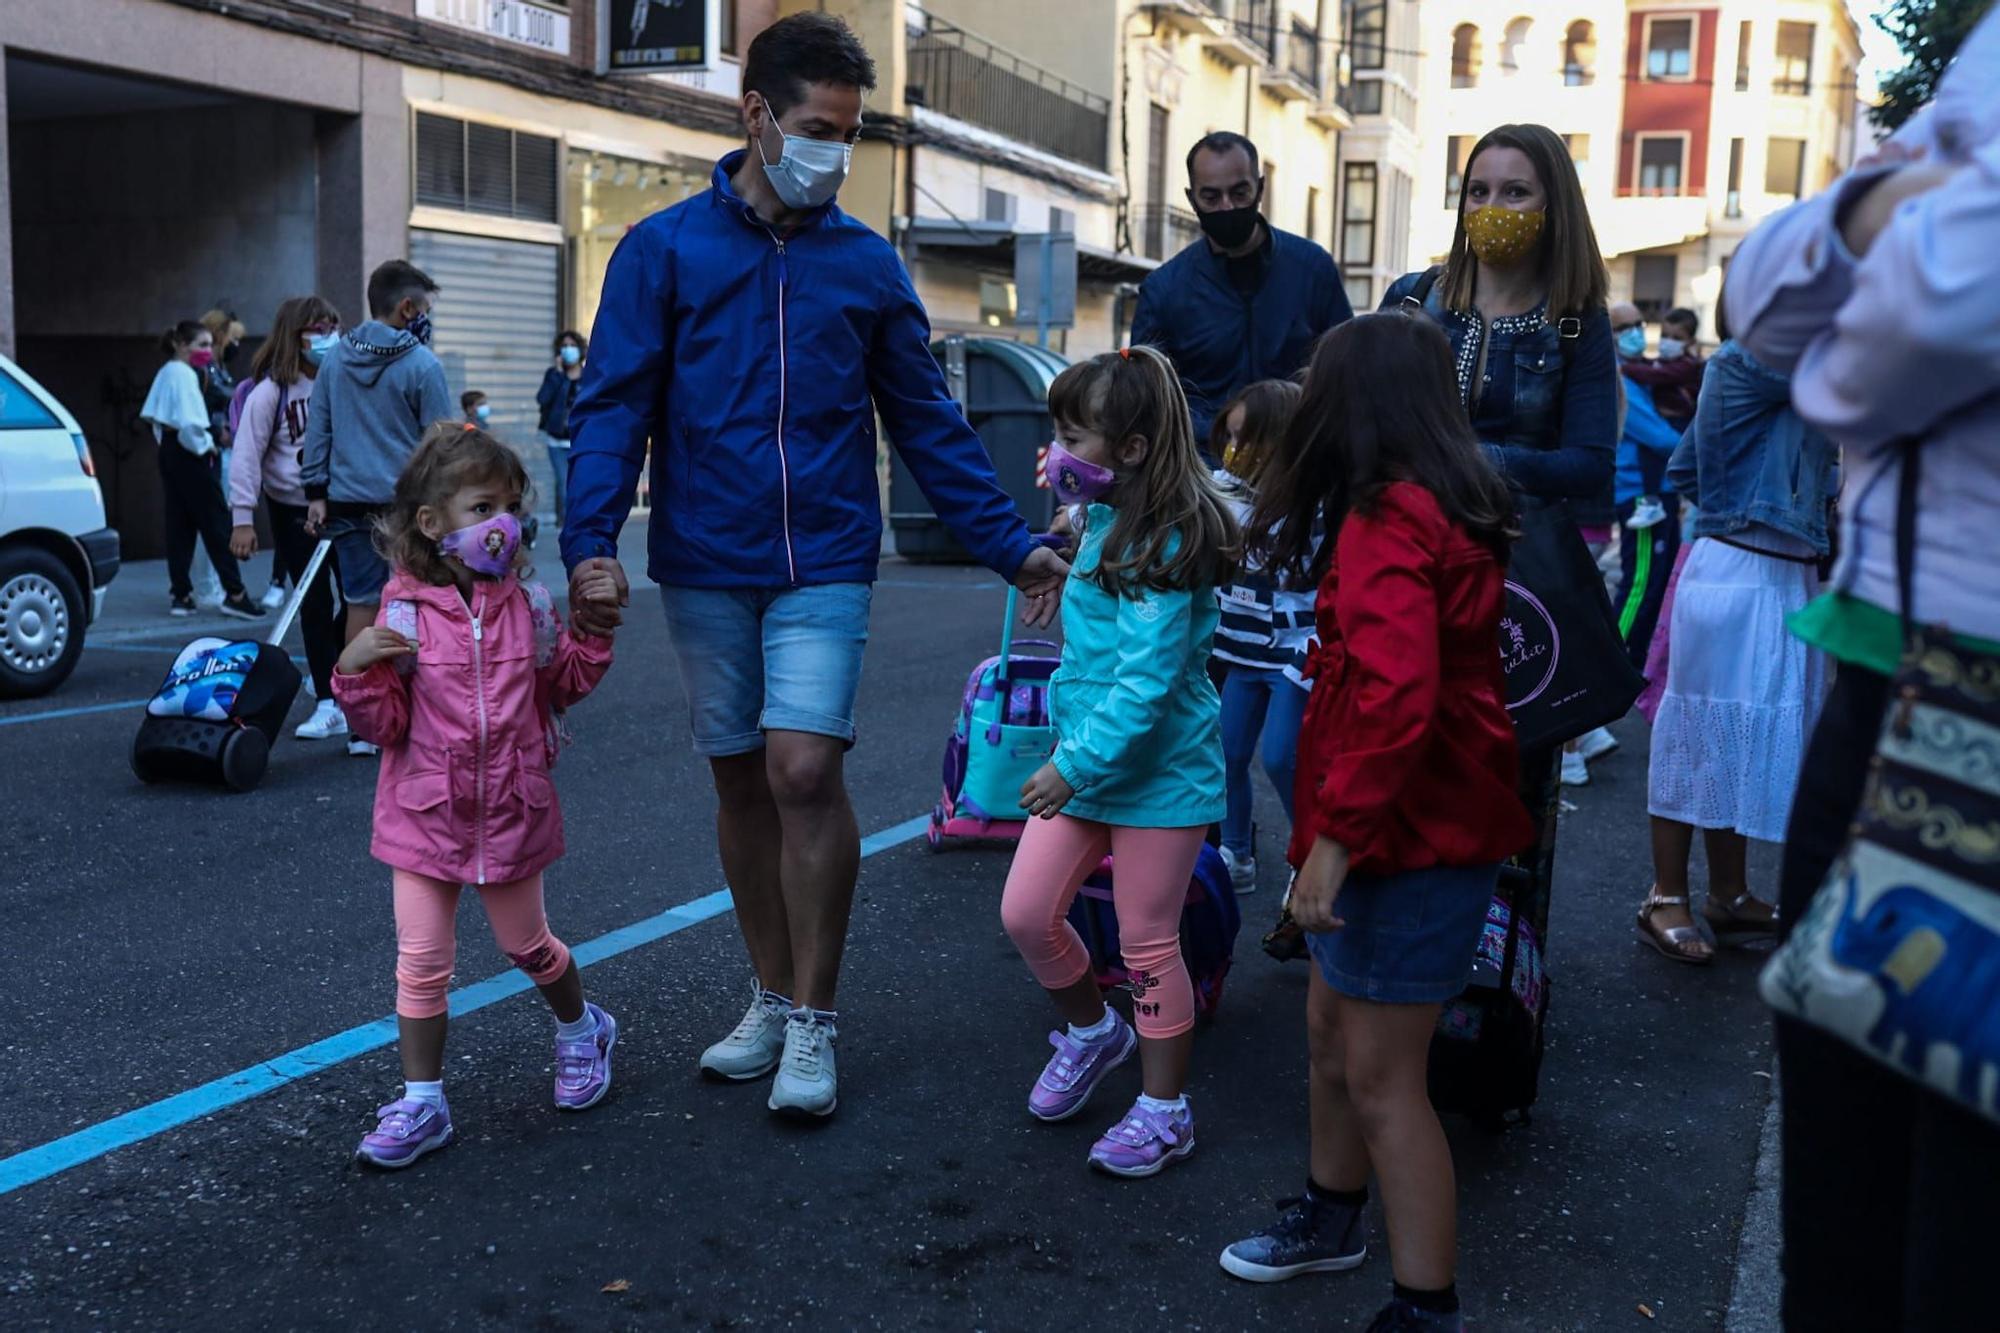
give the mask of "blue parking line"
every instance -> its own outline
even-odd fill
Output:
[[[0,1195],[4,1195],[114,1151],[187,1124],[395,1042],[398,1022],[392,1013],[14,1155],[0,1160]],[[717,891],[592,939],[571,951],[580,969],[672,935],[731,911],[728,891]],[[450,997],[450,1015],[459,1018],[531,989],[534,983],[516,968],[454,991]],[[930,818],[921,815],[863,838],[861,856],[870,857],[925,835]]]
[[[150,698],[42,711],[0,718],[0,726],[7,726],[108,712],[144,709],[150,701]]]

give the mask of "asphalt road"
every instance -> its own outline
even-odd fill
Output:
[[[1257,949],[1281,880],[1273,863],[1252,898],[1220,1017],[1198,1037],[1192,1086],[1201,1150],[1152,1181],[1117,1181],[1085,1170],[1086,1148],[1137,1089],[1122,1070],[1089,1113],[1058,1127],[1031,1122],[1022,1105],[1054,1020],[998,927],[1003,851],[928,852],[919,838],[865,860],[842,998],[842,1108],[831,1124],[803,1129],[767,1115],[762,1086],[716,1087],[695,1078],[695,1056],[741,1014],[747,965],[726,914],[592,964],[585,985],[622,1023],[614,1092],[587,1116],[559,1116],[550,1105],[552,1025],[532,992],[495,1002],[454,1024],[447,1079],[461,1141],[405,1174],[370,1174],[350,1160],[355,1142],[399,1085],[394,1048],[380,1047],[0,1195],[0,1325],[10,1328],[1033,1328],[1090,1323],[1197,1329],[1357,1327],[1387,1296],[1386,1250],[1355,1274],[1257,1288],[1222,1275],[1214,1255],[1298,1189],[1304,1167],[1303,964],[1276,965]],[[0,706],[8,814],[0,827],[0,968],[10,1017],[0,1038],[13,1090],[0,1121],[0,1172],[7,1158],[388,1014],[394,1002],[387,872],[366,855],[374,767],[333,747],[285,740],[260,791],[244,796],[139,785],[124,760],[137,710],[72,711],[146,696],[187,626],[126,616],[56,697]],[[1632,911],[1645,885],[1644,726],[1633,722],[1564,820],[1550,945],[1554,1016],[1534,1123],[1497,1138],[1451,1123],[1462,1194],[1461,1290],[1479,1330],[1713,1329],[1724,1319],[1769,1086],[1767,1028],[1753,993],[1756,957],[1732,953],[1707,972],[1674,967],[1632,943]],[[705,771],[689,750],[677,675],[651,590],[641,590],[606,684],[571,716],[577,741],[558,769],[571,852],[549,877],[551,924],[574,946],[720,889]],[[892,829],[927,811],[936,794],[938,755],[967,671],[996,641],[1003,592],[984,573],[888,564],[878,593],[849,776],[863,832]],[[470,893],[460,912],[460,987],[505,971]]]

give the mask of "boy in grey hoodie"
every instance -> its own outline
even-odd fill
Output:
[[[371,319],[346,332],[319,371],[302,447],[301,482],[308,500],[308,530],[324,532],[334,543],[343,599],[348,607],[346,639],[373,623],[389,570],[373,543],[374,519],[392,502],[398,477],[429,425],[455,417],[442,364],[430,350],[430,312],[438,286],[425,274],[404,260],[392,260],[374,270],[367,287]]]

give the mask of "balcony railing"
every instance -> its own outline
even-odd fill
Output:
[[[1201,236],[1199,220],[1190,210],[1167,204],[1152,204],[1139,211],[1142,228],[1141,244],[1145,257],[1158,260],[1170,259]]]
[[[1320,87],[1319,33],[1315,28],[1294,18],[1288,34],[1286,69],[1288,73],[1316,92]]]
[[[1230,16],[1243,37],[1262,52],[1264,59],[1272,65],[1277,65],[1278,39],[1277,0],[1236,0],[1224,7],[1232,11]]]
[[[907,101],[1103,171],[1108,161],[1109,101],[945,21],[931,17],[923,31],[912,31],[908,38]]]

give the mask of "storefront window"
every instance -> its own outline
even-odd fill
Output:
[[[605,277],[614,249],[632,227],[652,213],[673,205],[708,187],[710,167],[689,159],[652,162],[573,148],[568,151],[565,229],[570,251],[568,270],[567,326],[588,332],[594,322]]]

